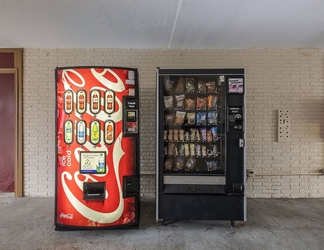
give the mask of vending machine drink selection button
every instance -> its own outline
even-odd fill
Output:
[[[92,97],[92,108],[95,110],[97,110],[99,105],[98,106],[99,100],[99,96],[96,94],[95,93]]]
[[[86,92],[83,90],[79,90],[76,95],[77,95],[77,106],[76,108],[78,113],[81,114],[85,113],[86,109]]]
[[[113,121],[112,121],[109,120],[105,122],[105,133],[104,140],[106,144],[112,144],[114,141],[114,137],[115,125]]]
[[[71,114],[73,110],[73,92],[71,90],[67,90],[66,92],[65,90],[64,99],[64,110],[66,114]]]
[[[90,123],[90,142],[95,145],[96,143],[97,145],[100,141],[100,123],[96,120],[95,120]]]
[[[69,120],[67,120],[64,124],[64,140],[66,144],[71,144],[73,141],[73,122]]]
[[[85,104],[85,96],[81,93],[79,97],[79,106],[82,111],[85,107],[84,102]]]
[[[110,114],[114,112],[115,106],[115,93],[111,90],[107,90],[105,93],[105,112],[108,114]]]
[[[83,144],[86,142],[86,124],[84,120],[81,120],[77,122],[76,129],[76,139],[78,143],[82,145]]]
[[[93,114],[95,114],[99,113],[100,109],[100,101],[101,99],[99,90],[93,90],[92,92],[91,90],[90,97],[90,109]]]

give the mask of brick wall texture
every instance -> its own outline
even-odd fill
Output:
[[[323,113],[324,99],[324,49],[274,49],[216,50],[118,49],[24,49],[23,59],[23,104],[24,196],[55,196],[55,141],[54,137],[55,123],[55,80],[54,71],[55,67],[74,66],[121,66],[138,68],[139,72],[141,135],[141,167],[141,196],[155,196],[155,137],[156,111],[155,97],[156,85],[156,68],[245,68],[247,101],[246,112],[247,154],[246,167],[254,170],[256,175],[247,179],[247,197],[270,198],[324,197],[324,175],[318,174],[324,166],[324,117]],[[278,113],[279,109],[289,109],[291,114],[290,139],[286,142],[278,142],[277,136],[278,126]]]

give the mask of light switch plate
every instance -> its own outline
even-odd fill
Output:
[[[278,110],[278,142],[288,142],[290,138],[290,111],[286,109],[284,110]]]

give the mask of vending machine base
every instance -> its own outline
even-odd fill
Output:
[[[179,220],[228,220],[231,222],[231,226],[234,227],[234,221],[245,221],[245,195],[220,195],[198,194],[163,194],[158,199],[157,204],[158,202],[159,211],[157,215],[158,221],[163,225],[166,221]]]
[[[121,225],[117,225],[111,226],[112,225],[104,226],[82,226],[84,227],[67,225],[59,224],[61,225],[57,224],[55,226],[55,231],[80,231],[99,230],[105,230],[124,229],[138,229],[139,227],[139,209],[140,199],[138,195],[136,198],[135,196],[135,205],[134,203],[136,210],[136,218],[134,222],[132,223],[125,224]],[[67,216],[72,216],[68,214]],[[101,203],[104,204],[104,202]],[[66,217],[67,219],[69,218],[67,217]]]

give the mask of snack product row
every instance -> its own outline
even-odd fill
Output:
[[[188,156],[195,157],[217,157],[219,154],[218,149],[218,145],[214,144],[192,143],[168,143],[164,145],[164,155],[170,157],[190,157]]]
[[[191,125],[216,125],[217,123],[218,112],[219,111],[215,110],[214,111],[192,112],[178,111],[166,114],[165,115],[165,124],[168,125],[180,125],[184,124]]]
[[[187,77],[180,77],[176,79],[166,79],[165,83],[164,84],[164,90],[167,92],[173,92],[177,94],[180,93],[216,93],[217,89],[216,82],[214,81],[196,80],[198,79]]]
[[[189,171],[212,171],[219,170],[221,169],[219,165],[217,160],[205,160],[197,164],[197,159],[193,158],[194,157],[187,158],[183,158],[177,157],[179,158],[166,158],[164,164],[164,170],[169,171],[182,171],[180,170]]]
[[[205,127],[201,127],[199,128],[189,128],[185,130],[183,129],[172,129],[164,130],[164,141],[167,141],[172,142],[172,141],[176,142],[180,141],[181,142],[185,141],[200,142],[214,142],[218,140],[218,127],[211,127],[207,128]]]
[[[213,110],[217,109],[217,107],[218,95],[214,94],[206,95],[192,96],[188,96],[184,94],[180,94],[182,95],[165,95],[164,98],[164,103],[165,109],[170,110],[174,109],[177,110],[195,110],[193,109],[200,110]]]

